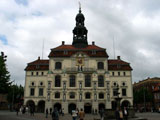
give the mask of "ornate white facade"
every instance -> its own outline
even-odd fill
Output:
[[[51,50],[48,60],[43,60],[39,58],[36,60],[28,64],[25,70],[26,71],[25,80],[25,85],[24,104],[30,106],[35,107],[36,111],[40,112],[44,112],[45,107],[49,109],[55,107],[59,109],[64,109],[64,113],[68,113],[72,110],[78,108],[78,109],[83,108],[85,112],[89,113],[97,111],[102,108],[109,109],[115,108],[115,98],[116,97],[115,91],[118,84],[119,88],[120,97],[122,97],[121,104],[123,106],[133,106],[132,79],[132,69],[130,66],[130,64],[120,59],[120,55],[115,59],[109,59],[105,49],[97,46],[93,41],[91,45],[88,45],[87,38],[87,30],[84,26],[84,17],[80,10],[76,17],[76,26],[73,31],[74,36],[72,45],[65,45],[64,40],[61,45]]]

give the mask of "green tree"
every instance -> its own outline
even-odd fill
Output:
[[[3,54],[5,53],[1,52],[0,59],[0,93],[5,94],[3,93],[8,93],[9,87],[11,83],[10,81],[9,83],[10,79],[10,74],[7,69],[6,60],[7,62],[7,56]]]
[[[22,102],[24,94],[24,90],[23,86],[19,85],[20,86],[16,85],[11,85],[9,89],[8,96],[8,102],[10,103],[15,102],[12,104],[21,103],[22,104],[23,100]]]

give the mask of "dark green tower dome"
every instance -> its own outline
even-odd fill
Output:
[[[75,21],[76,19],[76,25],[74,29],[73,30],[73,40],[72,45],[73,45],[78,48],[84,48],[88,46],[87,35],[88,31],[84,25],[84,22],[85,18],[83,14],[81,13],[81,9],[80,7],[79,12],[76,16]]]

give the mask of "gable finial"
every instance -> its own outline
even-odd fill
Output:
[[[79,13],[81,13],[81,4],[79,0]]]

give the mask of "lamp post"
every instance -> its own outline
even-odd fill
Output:
[[[120,92],[119,94],[119,85],[117,83],[116,89],[116,93],[117,97],[115,99],[117,103],[118,108],[120,109],[120,102],[122,98],[120,97],[119,96]]]
[[[13,112],[14,100],[14,84],[15,80],[13,80],[13,89],[12,102],[12,110]]]

